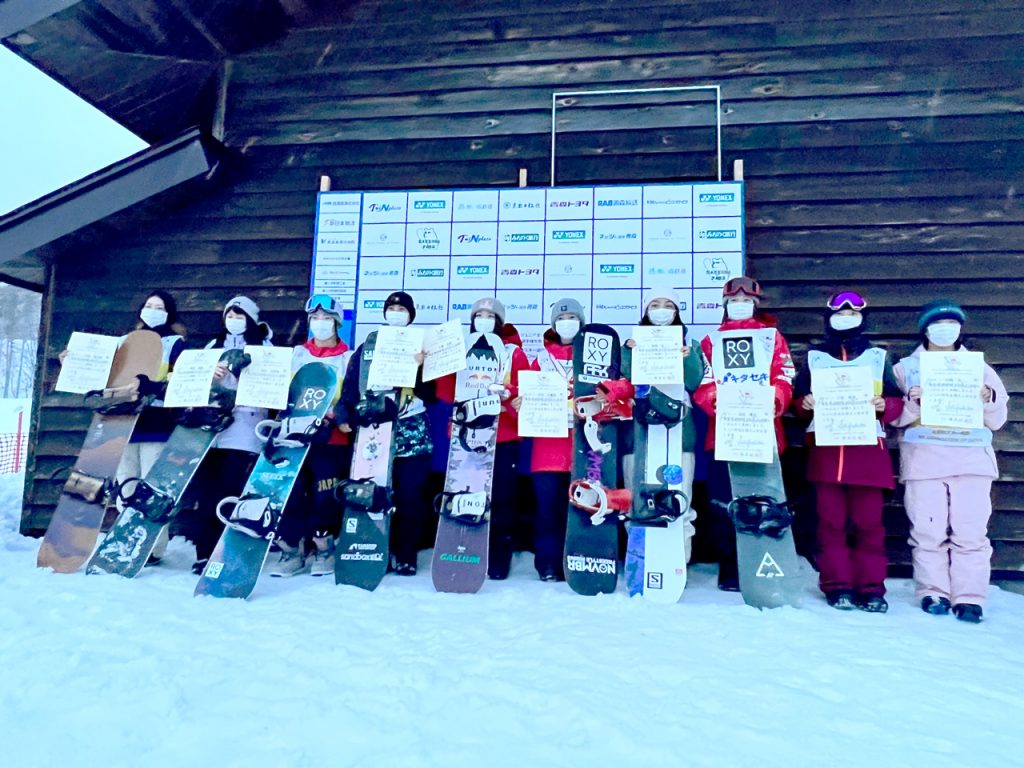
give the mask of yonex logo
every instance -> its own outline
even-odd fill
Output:
[[[735,200],[735,193],[701,193],[698,197],[699,202],[704,203],[729,203]]]
[[[446,207],[446,200],[419,200],[414,202],[414,210],[440,210]]]
[[[586,237],[586,230],[552,230],[552,240],[559,241],[573,241],[584,240]]]
[[[600,274],[633,274],[635,270],[635,266],[631,264],[602,264],[600,267]]]
[[[363,305],[363,309],[383,309],[384,305],[384,300],[364,300]]]
[[[490,271],[490,267],[487,265],[477,265],[473,266],[461,266],[457,267],[457,275],[467,276],[478,275],[487,275]]]

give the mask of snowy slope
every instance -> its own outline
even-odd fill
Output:
[[[426,571],[411,579],[389,576],[373,594],[302,576],[283,581],[263,580],[250,603],[192,598],[191,547],[175,539],[165,563],[131,582],[112,577],[51,574],[33,566],[37,541],[0,531],[0,716],[4,766],[517,766],[874,766],[1024,765],[1020,731],[1024,597],[993,589],[987,622],[977,627],[925,615],[914,605],[908,582],[890,581],[890,614],[835,613],[809,587],[804,608],[761,613],[714,589],[713,569],[696,567],[682,605],[658,606],[620,594],[589,599],[535,580],[529,559],[517,559],[509,582],[488,584],[478,596],[435,595]]]

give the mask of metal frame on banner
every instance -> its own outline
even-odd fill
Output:
[[[672,86],[668,87],[613,89],[584,91],[561,91],[552,93],[551,114],[550,187],[556,187],[555,171],[556,165],[556,115],[559,98],[578,96],[603,96],[650,93],[662,93],[709,90],[715,93],[717,173],[717,178],[719,182],[723,181],[722,172],[722,152],[721,129],[722,125],[721,104],[721,87],[717,85],[700,85],[698,86]]]

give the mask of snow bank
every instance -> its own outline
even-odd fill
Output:
[[[567,766],[930,766],[1022,764],[1019,733],[1024,598],[993,588],[986,622],[978,627],[923,614],[913,602],[910,583],[891,580],[889,615],[837,614],[809,586],[804,608],[760,613],[714,587],[713,568],[696,567],[682,605],[659,607],[621,593],[588,599],[535,579],[529,558],[517,557],[511,578],[474,596],[435,595],[425,569],[415,578],[388,577],[374,594],[303,576],[281,581],[264,579],[250,602],[192,598],[191,548],[175,539],[164,563],[131,582],[112,577],[52,574],[34,568],[35,542],[8,533],[0,558],[0,711],[5,765],[213,766]]]

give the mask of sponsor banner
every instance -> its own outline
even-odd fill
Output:
[[[497,284],[499,288],[542,290],[544,282],[544,256],[498,255],[497,260]]]
[[[317,230],[319,236],[330,233],[348,233],[357,234],[360,222],[359,211],[357,207],[352,213],[337,212],[326,213],[321,211],[317,220]]]
[[[359,285],[357,292],[356,310],[359,320],[363,323],[371,323],[376,327],[384,322],[383,308],[385,299],[394,289],[369,289]]]
[[[593,253],[639,253],[642,245],[642,221],[638,219],[624,219],[620,220],[600,220],[594,222],[593,235]]]
[[[536,358],[543,346],[543,336],[550,326],[537,324],[539,325],[531,325],[517,326],[523,343],[523,350],[531,362]]]
[[[437,289],[444,290],[448,288],[450,277],[449,273],[450,259],[446,256],[421,256],[409,257],[405,259],[404,274],[404,291],[420,291],[426,289]],[[414,294],[414,300],[418,298],[419,294]]]
[[[683,217],[691,217],[693,213],[693,203],[692,199],[693,187],[689,185],[653,185],[643,187],[643,214],[644,218]]]
[[[642,249],[644,253],[667,253],[690,252],[692,248],[692,219],[685,218],[644,219],[643,226],[643,242]]]
[[[714,216],[723,216],[738,217],[743,215],[743,197],[742,184],[736,183],[713,183],[711,184],[696,184],[693,188],[693,216],[697,217]]]
[[[550,290],[546,288],[543,295],[543,320],[549,328],[551,318],[550,314],[555,303],[564,298],[571,298],[577,300],[582,305],[585,316],[585,322],[602,322],[593,320],[592,293],[589,289],[568,289]]]
[[[344,232],[322,232],[318,232],[316,245],[318,253],[341,252],[349,252],[354,253],[358,250],[359,244],[358,231]]]
[[[594,219],[640,218],[642,214],[643,187],[599,187],[594,189]]]
[[[393,224],[363,224],[360,241],[360,256],[403,256],[405,252],[406,240],[406,226],[403,222]]]
[[[362,222],[366,224],[381,223],[404,223],[407,219],[407,202],[408,194],[404,192],[373,192],[363,194]]]
[[[693,291],[694,298],[693,323],[700,325],[711,325],[716,328],[722,323],[723,313],[721,289],[697,289]]]
[[[456,256],[452,255],[451,259],[450,286],[453,291],[459,289],[473,289],[480,291],[493,293],[496,285],[496,256]],[[486,294],[480,293],[477,298]]]
[[[472,306],[475,302],[486,294],[477,290],[453,290],[448,293],[447,314],[446,319],[456,319],[463,323],[468,329],[470,313]]]
[[[641,290],[637,289],[606,289],[593,291],[593,317],[597,320],[591,320],[588,316],[588,321],[607,323],[611,325],[618,324],[636,324],[640,313]]]
[[[596,254],[593,258],[593,272],[592,283],[594,288],[639,288],[641,284],[641,256],[638,252],[631,254]]]
[[[498,254],[518,254],[543,255],[545,246],[545,226],[543,221],[501,221],[498,228]]]
[[[647,288],[668,285],[691,285],[691,271],[692,253],[665,253],[663,254],[647,254],[643,255],[642,287]]]
[[[593,204],[594,188],[577,188],[571,187],[569,188],[552,188],[547,191],[546,200],[546,220],[568,220],[593,219]]]
[[[411,223],[416,222],[450,222],[452,218],[452,203],[453,191],[425,191],[423,192],[409,192],[408,197],[408,212],[407,221]]]
[[[362,259],[359,264],[358,273],[359,287],[367,289],[392,290],[401,282],[405,260],[401,257],[375,257]],[[318,275],[320,270],[318,265]]]
[[[497,292],[497,298],[504,304],[506,311],[506,322],[512,323],[521,330],[522,325],[543,323],[546,321],[544,308],[542,304],[542,293],[538,290],[503,290],[499,288]]]
[[[321,215],[327,214],[342,215],[346,214],[360,216],[362,201],[362,193],[331,193],[318,196],[318,210]]]
[[[466,191],[455,191],[453,198],[453,221],[494,221],[498,219],[499,199],[499,192],[495,190],[470,190]]]
[[[499,221],[523,221],[528,220],[541,221],[545,220],[545,189],[513,189],[511,190],[501,190],[499,197]]]
[[[546,226],[545,251],[548,254],[589,254],[593,252],[592,236],[593,222],[589,220],[573,220],[569,221],[547,221]]]
[[[695,254],[694,259],[694,269],[693,284],[694,288],[713,287],[720,287],[732,277],[742,275],[742,266],[743,260],[742,253],[736,252],[732,253],[715,253]]]
[[[549,289],[555,288],[578,289],[590,289],[592,285],[592,257],[588,254],[585,255],[549,255],[544,258],[544,288]]]
[[[410,223],[406,226],[405,245],[405,253],[410,256],[425,255],[449,255],[452,233],[450,224],[435,222],[422,222],[420,223]]]
[[[743,250],[743,239],[742,218],[737,218],[724,217],[722,218],[710,218],[694,219],[693,226],[694,237],[693,242],[693,252],[727,252]]]
[[[448,298],[449,292],[445,290],[425,290],[416,292],[413,296],[417,312],[415,324],[434,325],[444,323],[448,318]]]
[[[451,255],[493,255],[497,253],[497,247],[498,235],[496,222],[477,222],[461,223],[457,222],[452,225],[451,240]]]

